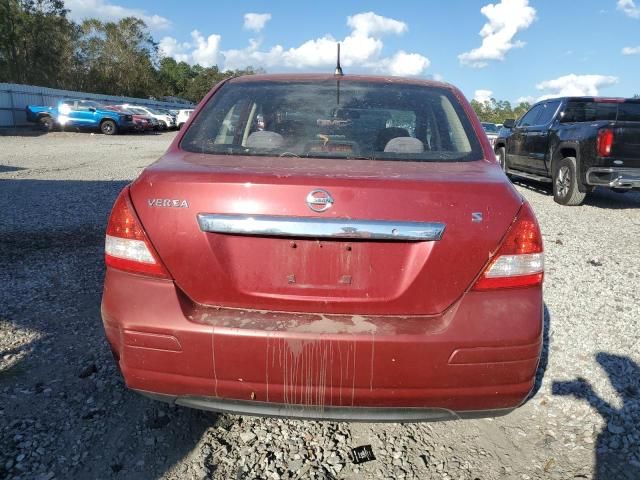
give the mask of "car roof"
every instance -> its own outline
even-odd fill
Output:
[[[615,97],[587,96],[566,96],[564,97],[556,97],[546,98],[537,102],[532,105],[532,107],[536,105],[544,103],[550,101],[580,101],[602,103],[625,103],[629,102],[634,103],[640,101],[640,100],[635,98]]]
[[[229,81],[233,83],[258,82],[309,82],[309,83],[341,80],[341,82],[364,82],[414,85],[436,87],[453,90],[455,87],[449,83],[427,79],[423,79],[393,76],[361,75],[351,75],[337,76],[332,74],[316,73],[284,73],[280,74],[265,74],[245,75],[236,77],[232,77]]]

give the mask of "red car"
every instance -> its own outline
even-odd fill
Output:
[[[482,127],[461,92],[448,84],[421,80],[365,76],[297,75],[257,75],[230,79],[214,87],[162,157],[119,194],[109,220],[106,239],[106,274],[101,312],[107,337],[128,386],[148,396],[186,406],[237,413],[341,420],[410,421],[501,415],[521,405],[532,389],[541,351],[543,307],[543,248],[541,234],[533,210],[502,173]]]
[[[120,112],[127,113],[131,115],[136,126],[136,131],[146,131],[153,130],[154,126],[152,121],[150,117],[132,112],[129,111],[121,106],[115,105],[112,105],[105,107],[108,111],[109,110]]]

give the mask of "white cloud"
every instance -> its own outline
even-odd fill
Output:
[[[514,40],[515,35],[520,31],[529,27],[536,18],[536,10],[530,6],[528,0],[501,0],[500,3],[484,5],[480,11],[488,20],[479,33],[483,40],[481,46],[468,52],[462,53],[458,57],[461,64],[477,68],[487,67],[489,61],[503,60],[507,52],[512,49],[524,46],[524,42]]]
[[[517,105],[521,103],[527,103],[532,104],[536,102],[536,98],[532,96],[521,96],[516,99],[515,104]]]
[[[180,42],[172,37],[165,37],[160,40],[159,45],[159,49],[162,56],[168,57],[172,57],[178,61],[184,61],[193,64],[199,64],[204,67],[209,67],[217,64],[221,36],[216,34],[209,35],[206,39],[197,29],[191,32],[192,42]]]
[[[603,88],[614,85],[618,82],[618,78],[614,76],[598,75],[582,75],[570,74],[551,80],[544,81],[536,85],[536,89],[545,92],[539,99],[566,96],[598,96],[601,88]]]
[[[625,55],[639,55],[640,53],[640,46],[636,46],[638,47],[624,47],[622,50],[622,54]]]
[[[191,48],[191,44],[188,42],[179,43],[175,38],[167,36],[161,39],[159,43],[159,50],[162,56],[167,57],[172,57],[179,62],[183,61],[185,62],[189,62],[191,57],[189,53],[187,53]]]
[[[112,4],[105,0],[65,0],[65,7],[70,10],[69,16],[72,20],[81,21],[87,18],[96,18],[103,21],[117,21],[126,17],[137,17],[144,21],[149,28],[156,30],[165,29],[171,26],[171,21],[164,17],[154,14],[149,14],[143,10]]]
[[[385,34],[387,33],[399,35],[403,33],[407,30],[407,26],[404,22],[378,15],[373,12],[366,12],[347,17],[347,25],[355,31],[365,35]]]
[[[209,66],[220,60],[225,70],[244,68],[248,66],[261,67],[268,69],[323,69],[332,72],[336,62],[336,42],[341,42],[341,63],[343,67],[365,70],[403,76],[421,75],[430,65],[430,60],[421,54],[399,50],[388,56],[382,56],[384,35],[400,35],[408,30],[406,23],[369,12],[365,12],[347,17],[347,24],[352,30],[344,39],[337,39],[328,34],[318,38],[308,40],[297,46],[286,48],[278,44],[269,48],[263,48],[261,39],[250,39],[247,47],[238,49],[219,50],[221,39],[220,35],[210,35],[206,41],[199,31],[192,31],[192,40],[188,42],[181,42],[172,37],[166,37],[161,40],[159,45],[162,55],[173,57],[177,60]],[[255,28],[264,27],[265,22],[261,25],[254,24]],[[247,28],[247,19],[245,15],[245,28]],[[246,14],[250,15],[270,15],[268,14]]]
[[[271,19],[271,13],[246,13],[244,16],[244,29],[251,30],[257,32],[261,31],[265,26],[267,22]]]
[[[622,11],[628,16],[636,19],[640,19],[640,8],[636,5],[634,0],[617,0],[617,9]]]
[[[219,48],[221,36],[216,34],[211,34],[205,39],[203,35],[195,29],[191,34],[195,48],[191,54],[193,59],[193,62],[199,64],[204,67],[209,67],[217,64]]]
[[[493,91],[484,89],[479,89],[474,91],[474,100],[475,100],[481,103],[490,102],[493,94]]]
[[[400,50],[391,57],[380,60],[379,65],[380,70],[395,76],[414,76],[419,75],[430,66],[430,62],[428,58],[416,53],[408,53],[403,50]]]
[[[352,67],[398,75],[420,75],[430,66],[429,58],[417,53],[411,53],[400,50],[388,57],[382,57],[383,43],[381,36],[389,34],[399,35],[409,30],[405,22],[377,15],[373,12],[364,12],[347,17],[347,25],[353,30],[343,39],[339,40],[328,34],[318,38],[308,40],[296,47],[286,48],[280,45],[276,45],[266,50],[261,50],[261,42],[251,38],[248,47],[241,49],[230,49],[221,52],[225,60],[225,69],[243,68],[249,65],[270,68],[314,69],[323,68],[331,71],[336,61],[336,42],[341,41],[341,63],[344,68]]]

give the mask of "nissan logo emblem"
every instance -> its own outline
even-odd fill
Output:
[[[334,202],[333,198],[331,196],[326,190],[321,189],[317,189],[312,191],[308,194],[306,198],[306,202],[309,208],[315,212],[323,212],[330,208]]]

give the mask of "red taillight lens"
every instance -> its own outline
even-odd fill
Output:
[[[597,142],[597,151],[598,155],[602,157],[606,157],[610,156],[613,143],[614,139],[614,134],[613,130],[609,129],[602,129],[598,131]]]
[[[137,216],[129,198],[129,188],[127,187],[118,195],[110,216],[107,228],[105,244],[105,262],[107,266],[135,273],[164,278],[171,278],[148,239]]]
[[[544,259],[542,238],[537,221],[529,205],[525,203],[522,207],[499,249],[474,285],[472,290],[488,290],[542,285],[544,270]]]

